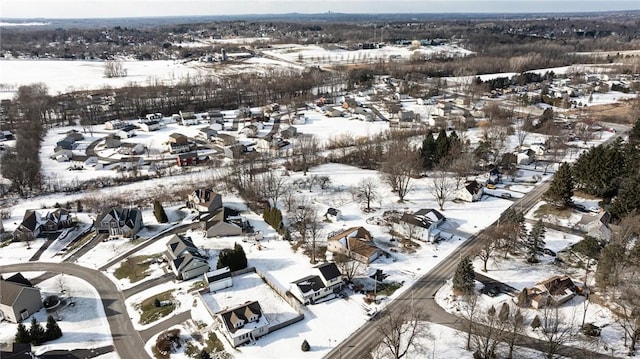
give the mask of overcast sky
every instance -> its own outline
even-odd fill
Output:
[[[346,13],[428,13],[451,12],[513,13],[526,12],[567,12],[636,10],[640,9],[640,0],[602,0],[598,1],[564,0],[390,0],[171,0],[12,0],[0,0],[0,18],[99,18],[167,16],[198,15],[226,15],[290,13],[294,12],[307,13],[341,12]]]

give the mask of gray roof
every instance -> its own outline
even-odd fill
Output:
[[[317,266],[316,267],[320,272],[323,277],[328,281],[337,278],[341,276],[341,274],[338,268],[335,263],[331,262],[326,262],[328,263],[324,263]]]

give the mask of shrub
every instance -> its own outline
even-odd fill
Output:
[[[60,338],[63,335],[61,330],[59,326],[53,316],[49,315],[47,319],[45,335],[46,341],[53,340]]]
[[[534,329],[536,329],[541,327],[541,321],[538,315],[536,315],[533,320],[531,324],[531,327]]]
[[[307,340],[306,339],[302,342],[301,349],[303,352],[307,352],[310,351],[310,346]]]

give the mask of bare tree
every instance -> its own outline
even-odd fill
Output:
[[[127,71],[124,67],[121,61],[117,60],[107,60],[104,65],[104,73],[105,77],[109,78],[120,77],[127,77]]]
[[[546,355],[548,359],[553,359],[563,345],[575,337],[575,323],[571,322],[567,322],[563,315],[559,311],[558,307],[551,305],[552,306],[547,306],[542,309],[541,324],[540,330],[543,338],[544,346],[546,350]]]
[[[406,196],[413,188],[412,178],[417,176],[419,171],[420,161],[418,153],[411,148],[407,140],[402,138],[394,138],[389,141],[385,160],[382,165],[381,169],[383,173],[383,180],[388,183],[397,194],[401,203]]]
[[[483,261],[483,271],[487,273],[487,267],[488,261],[492,258],[498,247],[496,241],[492,235],[484,233],[486,234],[482,236],[481,239],[483,243],[478,252],[476,256]]]
[[[261,179],[262,185],[262,192],[272,203],[272,207],[277,207],[277,203],[280,198],[286,190],[287,178],[279,174],[274,171],[269,171],[262,175]]]
[[[295,159],[299,162],[299,166],[302,171],[306,175],[309,169],[315,162],[319,148],[319,143],[316,137],[309,135],[302,135],[298,137],[296,144],[294,148],[294,153]]]
[[[467,337],[466,344],[466,350],[471,350],[472,338],[474,332],[478,314],[479,307],[478,302],[478,295],[474,292],[473,294],[464,297],[464,306],[462,311],[462,315],[465,320],[466,324]]]
[[[529,116],[528,114],[526,119],[522,118],[518,118],[516,121],[515,126],[515,133],[518,141],[518,145],[521,147],[523,146],[525,141],[529,134],[529,131],[528,131],[531,126],[531,122],[530,115]]]
[[[371,209],[371,203],[377,200],[379,196],[378,187],[377,181],[373,177],[369,177],[361,180],[353,190],[353,196],[355,200],[362,204],[366,205],[365,211],[370,213]]]
[[[503,318],[507,325],[507,329],[505,333],[505,341],[509,348],[509,351],[507,356],[509,359],[513,358],[513,354],[515,345],[517,339],[524,331],[525,327],[524,322],[525,322],[525,318],[520,308],[514,306],[509,309],[509,313],[507,314],[507,318]]]
[[[425,323],[426,317],[419,312],[412,309],[408,311],[394,312],[387,310],[380,313],[376,326],[376,331],[382,336],[380,344],[396,359],[403,358],[410,350],[418,355],[421,353],[426,353],[426,349],[424,345],[424,339],[429,338],[429,333]]]
[[[451,162],[450,168],[454,175],[455,183],[455,190],[459,189],[462,184],[466,181],[467,177],[471,172],[473,168],[473,162],[470,156],[466,154],[460,154],[456,159]]]
[[[60,274],[56,279],[56,284],[58,287],[60,293],[63,294],[66,292],[67,288],[67,284],[66,279],[64,276],[64,274]]]
[[[637,283],[631,283],[627,282],[621,292],[620,299],[618,303],[619,310],[617,310],[618,316],[618,322],[623,329],[625,334],[624,339],[625,345],[629,344],[629,355],[633,356],[636,349],[636,344],[640,338],[640,288]],[[630,280],[633,282],[637,282],[636,278]]]
[[[507,327],[505,322],[500,317],[494,306],[491,306],[484,315],[480,316],[473,325],[472,343],[474,352],[474,358],[485,359],[495,358],[498,345],[502,342]]]
[[[439,210],[444,210],[444,204],[449,200],[453,193],[455,187],[453,183],[450,179],[445,171],[441,170],[438,170],[434,172],[432,179],[433,185],[432,192],[439,206]]]
[[[348,256],[343,254],[335,254],[333,258],[334,261],[340,270],[341,273],[350,283],[356,276],[361,275],[365,268],[361,262],[355,260]]]

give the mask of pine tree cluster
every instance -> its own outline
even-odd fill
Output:
[[[241,245],[236,243],[233,249],[225,249],[219,253],[219,258],[217,264],[217,268],[219,269],[224,267],[228,267],[232,271],[243,269],[247,267],[247,260],[246,255]]]
[[[23,323],[18,323],[17,331],[15,337],[15,342],[18,343],[25,344],[29,343],[35,345],[40,345],[48,341],[58,339],[63,335],[61,330],[54,318],[50,314],[47,319],[46,328],[45,330],[35,317],[32,317],[31,323],[28,331],[26,327]]]
[[[572,177],[571,166],[565,162],[560,166],[553,179],[548,190],[544,194],[543,198],[555,206],[560,208],[564,208],[568,206],[572,203],[573,191],[574,186]]]
[[[279,209],[274,207],[274,208],[266,208],[263,214],[263,218],[265,221],[267,223],[273,228],[277,231],[280,231],[282,227],[282,213]]]

